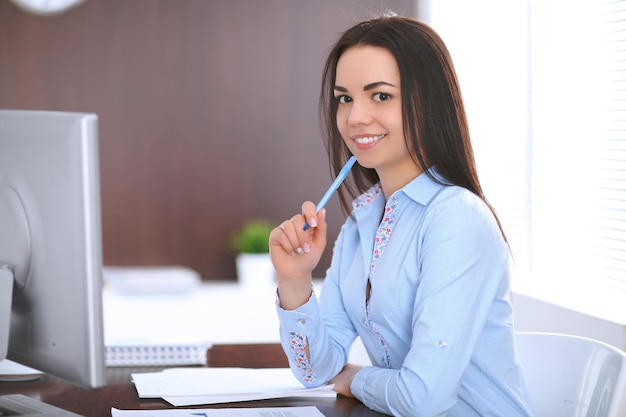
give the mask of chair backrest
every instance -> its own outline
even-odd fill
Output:
[[[578,336],[549,333],[517,332],[516,336],[518,353],[528,384],[530,393],[538,417],[626,417],[626,353],[603,342]]]

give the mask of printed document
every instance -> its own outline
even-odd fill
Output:
[[[263,368],[259,369],[230,367],[226,368],[209,368],[175,368],[167,369],[161,372],[139,373],[133,373],[132,378],[140,398],[161,398],[175,406],[183,406],[224,403],[288,397],[337,397],[332,385],[325,385],[318,388],[307,389],[295,378],[289,368]]]

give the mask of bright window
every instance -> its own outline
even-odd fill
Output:
[[[626,1],[560,0],[523,0],[512,2],[491,1],[437,0],[418,2],[418,16],[438,31],[450,49],[459,77],[466,105],[480,178],[488,198],[500,214],[519,269],[565,285],[555,287],[564,292],[571,284],[607,288],[626,300]]]

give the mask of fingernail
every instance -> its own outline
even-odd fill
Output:
[[[308,243],[304,243],[303,245],[303,249],[305,253],[309,253],[311,250],[311,248],[309,244]]]
[[[309,223],[311,227],[317,227],[317,219],[315,217],[310,219]]]
[[[299,254],[303,254],[304,252],[302,248],[300,247],[299,246],[296,250],[297,253]]]

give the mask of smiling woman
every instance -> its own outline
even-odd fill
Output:
[[[356,24],[345,32],[334,45],[324,66],[321,103],[329,159],[337,172],[352,154],[358,159],[345,186],[339,189],[348,216],[334,245],[332,258],[319,298],[311,290],[312,273],[327,245],[326,216],[309,201],[302,203],[302,211],[279,224],[270,234],[270,252],[277,276],[279,298],[277,306],[282,344],[294,373],[306,387],[332,382],[337,393],[355,397],[378,412],[395,415],[531,416],[529,396],[516,352],[510,289],[510,252],[496,214],[485,198],[477,176],[464,108],[452,62],[444,42],[430,27],[414,19],[389,15]],[[359,336],[371,361],[371,367],[348,363],[348,351]],[[348,194],[354,198],[351,207],[347,201]],[[303,231],[305,222],[313,226]]]

